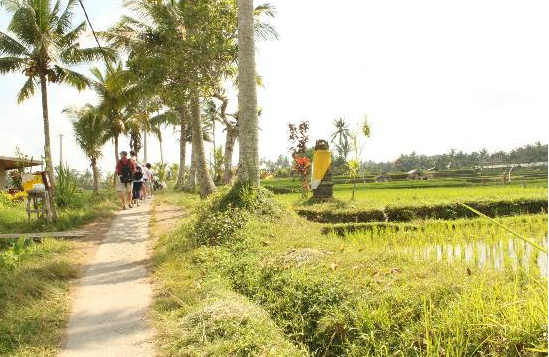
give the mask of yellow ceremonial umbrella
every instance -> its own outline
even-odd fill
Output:
[[[330,150],[321,149],[315,150],[313,158],[313,164],[311,182],[311,188],[316,189],[324,177],[327,171],[331,164],[331,154]]]

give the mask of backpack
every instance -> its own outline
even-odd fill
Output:
[[[121,180],[122,183],[131,183],[133,180],[132,176],[132,172],[131,168],[130,161],[128,160],[126,165],[123,164],[122,160],[120,160],[121,166],[122,167],[120,180]]]
[[[143,172],[140,170],[138,170],[134,172],[133,176],[133,180],[138,181],[142,179],[143,177]]]

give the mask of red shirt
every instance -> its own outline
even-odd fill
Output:
[[[122,166],[126,166],[129,165],[132,172],[133,173],[136,169],[135,163],[131,160],[127,158],[122,158],[117,162],[116,169],[116,173],[119,175],[123,174],[122,173]]]

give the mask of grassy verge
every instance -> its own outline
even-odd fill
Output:
[[[176,310],[186,316],[195,305],[185,294],[197,295],[200,302],[204,296],[192,293],[192,289],[220,289],[241,294],[266,311],[293,344],[315,356],[503,356],[538,356],[536,349],[547,349],[547,279],[521,268],[499,270],[489,265],[481,267],[435,259],[422,255],[411,242],[431,243],[434,239],[445,240],[473,239],[476,233],[484,235],[495,244],[505,237],[503,232],[478,220],[467,230],[457,230],[449,224],[446,228],[438,223],[430,230],[392,230],[388,241],[385,232],[378,230],[376,235],[341,237],[334,234],[322,235],[319,224],[308,222],[288,212],[269,216],[261,215],[227,205],[219,197],[198,209],[193,222],[166,238],[165,259],[180,262],[169,271],[184,271],[191,278],[163,279],[180,285],[171,289],[184,297]],[[513,221],[516,229],[535,236],[546,234],[546,219],[524,219],[528,222]],[[167,306],[176,305],[170,295]]]
[[[228,282],[209,272],[204,270],[199,262],[203,252],[192,249],[186,235],[190,223],[183,221],[175,231],[158,237],[155,253],[155,277],[158,283],[156,300],[154,308],[158,333],[158,342],[162,356],[306,356],[305,352],[292,345],[285,337],[281,330],[263,309],[232,289]],[[189,211],[197,201],[196,196],[179,193],[173,194],[166,192],[157,194],[154,204],[184,204]],[[153,214],[151,231],[155,230],[155,215]]]
[[[11,248],[0,251],[0,356],[56,356],[64,335],[64,330],[70,307],[68,297],[69,281],[77,275],[75,256],[72,243],[50,239],[45,239],[41,244],[21,243]]]
[[[115,193],[110,191],[101,193],[98,197],[87,193],[83,196],[77,207],[61,209],[58,210],[59,220],[54,223],[49,223],[44,219],[36,219],[36,214],[28,222],[27,215],[25,208],[27,203],[17,203],[10,205],[0,203],[0,233],[16,233],[39,232],[58,231],[67,230],[75,228],[99,218],[111,217],[117,207],[117,198]]]

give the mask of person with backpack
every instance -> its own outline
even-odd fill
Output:
[[[143,186],[143,173],[142,168],[138,165],[137,164],[136,169],[136,170],[133,174],[133,185],[132,194],[133,204],[134,204],[138,206],[141,204],[139,202],[141,198],[141,194]]]
[[[122,205],[122,209],[132,208],[133,206],[131,202],[132,198],[132,193],[133,173],[135,172],[136,168],[135,164],[128,157],[128,153],[125,151],[121,151],[120,154],[121,157],[118,161],[116,167],[116,175],[119,177],[116,181],[116,190],[120,195]],[[126,200],[128,203],[128,208],[126,205]]]

